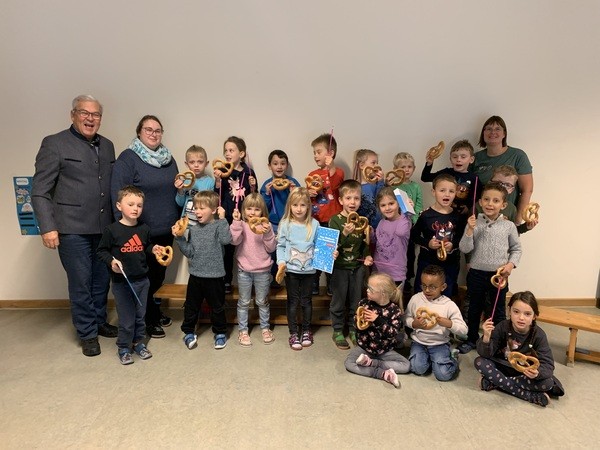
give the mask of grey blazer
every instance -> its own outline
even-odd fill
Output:
[[[105,226],[112,222],[112,210],[110,202],[110,180],[115,158],[114,146],[111,141],[98,134],[95,140],[98,150],[93,144],[76,136],[71,130],[68,129],[44,138],[35,160],[35,173],[32,186],[32,200],[35,214],[38,220],[40,232],[44,233],[55,230],[62,234],[101,234]]]

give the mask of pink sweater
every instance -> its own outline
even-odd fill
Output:
[[[276,250],[277,243],[272,227],[267,233],[259,234],[252,232],[248,224],[243,221],[233,220],[230,226],[230,230],[232,235],[232,244],[237,246],[236,251],[236,257],[239,267],[246,272],[263,272],[270,271],[272,263],[270,254]]]

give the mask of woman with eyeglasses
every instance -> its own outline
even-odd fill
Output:
[[[150,238],[152,243],[163,246],[171,246],[173,242],[171,227],[179,218],[179,208],[175,201],[177,191],[173,183],[179,171],[176,163],[170,151],[162,142],[164,131],[161,121],[155,115],[145,115],[139,122],[136,128],[136,136],[127,148],[120,154],[115,163],[111,181],[111,194],[114,214],[117,221],[121,216],[114,207],[117,193],[123,186],[130,185],[136,186],[145,193],[144,209],[139,220],[150,226]],[[160,303],[155,302],[153,297],[164,281],[166,269],[153,258],[148,258],[148,275],[150,282],[145,320],[149,337],[160,338],[166,336],[163,327],[171,325],[172,320],[160,312]]]
[[[498,116],[492,116],[486,120],[482,128],[479,140],[479,146],[484,149],[475,154],[475,160],[469,169],[478,176],[483,185],[491,180],[495,168],[504,165],[513,166],[518,174],[518,181],[513,192],[508,196],[507,201],[513,203],[517,208],[519,218],[530,201],[533,190],[533,181],[532,166],[527,155],[523,150],[507,145],[507,128],[503,119]]]

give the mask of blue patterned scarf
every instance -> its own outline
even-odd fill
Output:
[[[142,143],[139,138],[135,138],[128,147],[138,155],[140,159],[151,166],[159,168],[168,164],[169,164],[172,158],[171,152],[162,144],[155,150],[151,150]]]

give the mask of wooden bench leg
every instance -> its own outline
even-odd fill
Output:
[[[577,341],[577,334],[578,330],[573,328],[569,328],[570,332],[570,339],[568,348],[567,353],[567,366],[572,367],[574,367],[575,354],[575,350]]]

